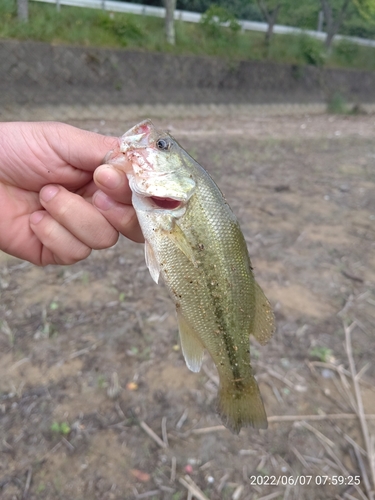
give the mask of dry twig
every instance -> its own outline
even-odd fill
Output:
[[[191,496],[191,497],[195,497],[198,500],[209,500],[206,495],[205,495],[191,478],[187,475],[186,474],[184,478],[179,478],[179,482],[186,488]]]
[[[150,490],[150,491],[142,493],[143,494],[138,494],[136,495],[136,499],[139,500],[146,498],[152,497],[160,493],[160,490]]]
[[[176,468],[177,460],[175,456],[173,456],[171,460],[171,470],[170,481],[172,484],[175,480],[176,476]]]
[[[333,460],[338,467],[342,474],[346,477],[350,475],[348,471],[333,450],[334,448],[334,443],[325,436],[322,433],[306,422],[299,422],[298,425],[303,427],[313,432],[320,442],[328,454]],[[364,494],[359,486],[353,484],[354,487],[359,494],[363,500],[369,500]]]
[[[361,455],[356,447],[354,447],[354,451],[359,468],[361,472],[361,475],[363,479],[366,491],[371,493],[371,487],[364,463]]]
[[[318,361],[309,361],[307,360],[306,362],[310,370],[314,373],[316,373],[315,366],[317,367],[326,368],[333,371],[340,372],[341,372],[346,375],[350,376],[350,372],[349,371],[345,369],[343,365],[335,365],[335,364]],[[360,382],[364,385],[373,389],[373,384],[369,381],[365,380],[361,378]],[[362,369],[359,373],[363,373]]]
[[[276,498],[282,494],[282,491],[280,490],[277,491],[272,493],[265,496],[259,497],[258,500],[271,500],[275,498]]]
[[[271,416],[268,417],[268,422],[271,423],[285,422],[294,421],[307,421],[307,420],[311,421],[332,420],[345,420],[349,419],[349,420],[357,418],[357,415],[353,413],[340,413],[336,414],[332,414],[312,415],[293,415]],[[375,414],[369,414],[365,416],[370,419],[375,419]]]
[[[293,446],[291,446],[291,449],[292,451],[296,456],[301,463],[305,468],[305,469],[309,470],[309,465],[306,461],[305,459],[297,449]]]
[[[168,417],[164,416],[162,418],[161,429],[162,427],[162,435],[163,441],[165,445],[165,447],[169,447],[168,439],[167,430],[166,424],[167,418]]]
[[[140,427],[162,448],[167,448],[167,446],[165,442],[143,421],[140,422]]]
[[[268,417],[268,423],[296,422],[297,421],[312,421],[335,420],[349,420],[356,419],[357,415],[354,413],[338,413],[336,414],[308,415],[276,415]],[[216,426],[194,429],[189,432],[196,435],[206,434],[212,432],[225,431],[226,427],[223,425],[218,425]],[[368,419],[375,419],[375,414],[368,414],[364,416]]]
[[[375,458],[368,428],[366,417],[364,411],[363,403],[353,356],[351,341],[351,333],[357,324],[354,322],[349,326],[344,324],[345,336],[345,346],[349,364],[356,401],[356,411],[359,419],[367,453],[367,456],[370,470],[372,491],[367,488],[368,481],[364,480],[367,495],[370,500],[374,500],[375,482]]]
[[[23,494],[22,499],[25,500],[27,499],[30,486],[31,482],[32,474],[32,467],[29,467],[27,475],[27,477]]]

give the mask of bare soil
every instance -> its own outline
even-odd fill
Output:
[[[210,500],[290,499],[367,498],[366,479],[370,474],[360,426],[348,393],[353,393],[345,344],[344,323],[357,322],[352,332],[352,349],[357,371],[361,371],[360,386],[370,433],[375,434],[375,141],[375,115],[347,116],[257,113],[230,109],[220,114],[207,107],[205,113],[193,113],[188,109],[170,113],[147,110],[158,126],[169,128],[182,145],[210,172],[240,220],[258,280],[275,308],[278,332],[265,348],[251,340],[252,361],[270,420],[268,430],[243,429],[238,437],[221,427],[215,409],[217,378],[211,359],[206,358],[202,372],[194,375],[186,367],[179,347],[174,309],[164,287],[153,284],[144,261],[143,246],[122,239],[111,249],[93,252],[88,259],[72,266],[40,268],[0,253],[0,498],[5,499],[113,500],[143,498],[173,500],[188,498],[189,476]],[[126,113],[108,114],[98,108],[95,118],[83,120],[78,113],[67,121],[90,130],[120,135],[144,116],[144,109],[133,107]],[[360,476],[358,488],[350,484],[334,484],[333,476],[356,476]],[[144,430],[150,427],[161,438],[159,443]],[[29,119],[38,116],[38,110],[30,110]],[[322,416],[320,421],[302,416]]]

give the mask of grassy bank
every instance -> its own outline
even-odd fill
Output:
[[[211,25],[176,22],[176,47],[170,47],[164,40],[164,19],[127,14],[113,13],[90,9],[62,6],[59,14],[54,5],[29,2],[29,23],[19,23],[16,14],[16,0],[0,0],[0,38],[14,38],[22,40],[34,40],[57,44],[67,44],[162,51],[180,54],[188,54],[224,57],[233,60],[260,60],[265,59],[281,62],[297,64],[309,64],[375,70],[375,49],[356,45],[345,41],[337,43],[329,57],[325,54],[323,44],[317,40],[301,35],[275,35],[270,46],[266,48],[264,44],[264,34],[255,32],[242,32]]]

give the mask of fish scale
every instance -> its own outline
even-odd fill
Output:
[[[250,425],[260,428],[267,428],[267,419],[257,382],[254,377],[250,359],[250,333],[263,345],[272,336],[274,329],[274,316],[270,305],[254,278],[246,243],[237,220],[218,187],[206,171],[168,134],[156,130],[150,120],[145,120],[122,136],[120,149],[111,153],[110,161],[123,168],[127,173],[133,194],[133,203],[145,240],[146,262],[153,278],[157,283],[160,274],[163,279],[175,304],[182,348],[187,365],[194,373],[200,370],[205,349],[210,354],[217,368],[220,380],[218,410],[224,424],[237,434],[243,426]]]

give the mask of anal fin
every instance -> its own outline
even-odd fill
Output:
[[[255,315],[252,333],[258,342],[262,345],[266,344],[270,339],[272,337],[275,330],[275,320],[273,312],[270,304],[264,293],[256,281],[255,283]]]
[[[204,347],[201,342],[196,333],[181,313],[177,310],[177,315],[179,330],[181,345],[186,364],[189,369],[194,372],[199,372],[203,361]]]

